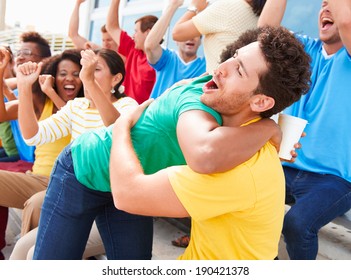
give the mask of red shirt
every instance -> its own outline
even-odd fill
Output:
[[[145,53],[141,50],[135,49],[135,43],[133,39],[124,31],[122,31],[120,39],[120,43],[119,47],[118,52],[126,57],[125,67],[126,71],[125,78],[123,84],[125,87],[125,93],[129,96],[133,98],[140,104],[149,98],[156,79],[156,75],[155,71],[149,64],[146,57]]]

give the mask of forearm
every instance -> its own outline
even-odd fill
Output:
[[[5,81],[8,87],[12,90],[16,89],[17,87],[17,78],[15,77],[13,78],[9,78],[5,79]]]
[[[79,19],[80,21],[79,15],[80,3],[78,2],[76,2],[76,4],[74,8],[69,22],[69,26],[68,35],[74,44],[76,48],[84,48],[84,45],[88,40],[80,35],[79,32]]]
[[[45,90],[45,93],[52,101],[57,108],[60,109],[66,104],[66,102],[60,98],[60,97],[57,93],[53,88]]]
[[[73,10],[70,18],[69,25],[68,35],[71,39],[74,37],[78,36],[79,24],[79,14],[80,4],[81,3],[77,2],[76,3]]]
[[[273,26],[280,26],[281,22],[283,18],[284,14],[286,8],[287,0],[267,0],[258,21],[258,27],[262,27],[266,25]]]
[[[142,167],[133,147],[130,134],[130,125],[121,118],[115,124],[113,130],[113,142],[111,151],[110,168],[110,173],[111,187],[115,206],[119,209],[130,213],[149,216],[184,217],[190,216],[177,197],[168,179],[167,169],[160,170],[156,173],[149,175],[145,175]]]
[[[121,28],[119,24],[119,8],[120,0],[112,0],[109,8],[106,20],[106,29],[113,39],[119,46],[120,43],[120,38]]]
[[[160,44],[161,41],[166,32],[172,18],[174,14],[178,7],[179,6],[172,3],[166,9],[163,14],[153,27],[146,38],[145,43],[145,52],[147,56],[149,62],[153,64],[157,62],[160,58],[162,54],[162,50]]]
[[[226,127],[224,126],[218,127],[208,133],[207,138],[199,146],[193,145],[197,148],[192,152],[194,153],[187,162],[190,167],[195,171],[199,173],[214,173],[227,171],[241,164],[249,159],[276,134],[280,132],[278,126],[272,122],[264,120],[246,126],[238,127]]]
[[[120,115],[120,114],[117,109],[116,109],[112,103],[103,92],[102,90],[95,80],[91,81],[88,81],[84,83],[84,85],[90,94],[91,97],[94,103],[94,104],[98,110],[101,117],[105,126],[108,126],[114,123]]]
[[[192,39],[194,36],[190,35],[188,31],[188,27],[190,23],[192,24],[191,20],[195,15],[195,13],[189,12],[187,11],[176,23],[173,28],[172,33],[173,40],[177,41],[182,42]]]
[[[17,100],[17,98],[13,92],[4,81],[3,88],[3,93],[4,95],[7,99],[9,101]]]
[[[129,200],[129,195],[135,193],[134,187],[140,184],[136,184],[138,176],[144,175],[142,167],[134,151],[132,144],[129,126],[125,123],[117,121],[113,128],[113,137],[110,161],[110,172],[111,188],[115,204],[117,208],[121,209],[125,208],[124,203]]]
[[[187,10],[182,17],[178,20],[173,28],[172,33],[173,40],[181,42],[185,41],[190,40],[197,36],[200,36],[201,34],[195,26],[192,21],[192,19],[196,14],[195,12],[189,11]],[[207,1],[203,0],[193,0],[190,5],[196,7],[198,13],[204,10],[207,6]]]
[[[19,83],[18,86],[19,96],[18,119],[22,135],[26,139],[32,138],[38,131],[38,124],[34,109],[32,97],[32,85],[23,85]]]
[[[3,71],[0,70],[0,122],[6,121],[6,111],[4,99],[4,86]]]

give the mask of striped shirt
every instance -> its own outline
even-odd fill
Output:
[[[47,143],[56,141],[56,140],[71,134],[71,142],[86,131],[100,128],[104,126],[100,113],[96,108],[90,108],[90,101],[84,97],[82,98],[76,98],[67,102],[67,104],[63,107],[57,113],[46,119],[38,122],[39,129],[36,135],[29,139],[25,139],[25,141],[28,145],[37,146]],[[123,97],[113,103],[115,107],[121,114],[137,106],[138,104],[135,100],[129,97]]]

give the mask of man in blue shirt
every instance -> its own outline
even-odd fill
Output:
[[[351,132],[348,128],[351,120],[350,110],[351,66],[351,19],[350,15],[351,5],[350,0],[323,0],[319,16],[319,39],[296,35],[304,45],[306,52],[312,57],[311,70],[312,70],[310,91],[298,101],[283,112],[289,114],[306,119],[308,123],[306,130],[307,136],[301,139],[302,148],[299,153],[295,163],[284,163],[284,169],[286,180],[287,203],[294,204],[285,216],[283,232],[290,259],[315,259],[318,252],[318,230],[337,217],[347,212],[351,207],[351,170],[350,166],[351,150]],[[259,24],[279,25],[285,11],[286,1],[278,0],[268,0],[260,18]]]
[[[175,83],[181,80],[200,76],[206,72],[206,66],[205,57],[197,57],[197,51],[201,44],[201,37],[196,37],[185,42],[178,42],[178,51],[162,48],[160,44],[172,18],[177,9],[183,4],[184,0],[170,0],[168,5],[162,15],[150,31],[145,41],[145,52],[149,63],[156,71],[156,81],[150,96],[152,98],[156,98],[162,94],[165,90],[169,88]]]

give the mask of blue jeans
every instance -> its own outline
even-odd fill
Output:
[[[318,251],[318,231],[325,225],[337,217],[346,213],[351,207],[351,183],[337,176],[331,175],[308,172],[288,167],[284,167],[284,171],[286,180],[286,194],[288,202],[294,201],[294,203],[289,211],[285,214],[283,229],[283,233],[286,246],[290,259],[301,260],[316,259]]]
[[[70,145],[62,151],[54,165],[46,195],[42,209],[34,255],[33,259],[81,259],[87,242],[92,225],[95,219],[105,248],[106,254],[108,259],[151,259],[153,236],[153,218],[149,217],[134,215],[121,211],[115,208],[111,193],[101,192],[92,190],[79,183],[75,176],[72,159]]]

